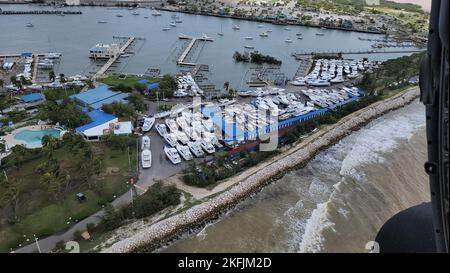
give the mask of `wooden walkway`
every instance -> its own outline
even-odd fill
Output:
[[[93,77],[95,79],[104,75],[106,72],[117,60],[134,41],[135,39],[135,37],[129,37],[125,44],[121,47],[118,54],[111,58],[97,71]]]

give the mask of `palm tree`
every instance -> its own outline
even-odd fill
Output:
[[[49,80],[53,82],[55,80],[56,76],[53,70],[49,72]]]

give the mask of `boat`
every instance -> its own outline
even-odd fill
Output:
[[[142,168],[146,169],[151,167],[152,163],[152,154],[150,150],[148,149],[146,149],[141,152],[141,160]]]
[[[251,96],[253,92],[252,90],[241,90],[243,91],[238,91],[238,95],[242,97],[244,97]]]
[[[34,27],[34,25],[30,22],[29,22],[24,26],[29,27]]]
[[[309,85],[314,86],[319,86],[317,87],[324,86],[330,86],[330,82],[326,80],[320,79],[316,79],[318,80],[312,81],[310,82]]]
[[[107,22],[103,20],[101,20],[96,23],[102,24],[106,24]]]
[[[270,29],[268,29],[267,32],[270,33],[273,31]]]
[[[174,164],[177,164],[181,163],[181,159],[176,149],[177,148],[173,148],[166,146],[164,147],[164,151],[169,160]]]
[[[298,36],[300,37],[298,37],[296,38],[300,40],[304,38],[302,36]]]
[[[176,27],[177,26],[175,22],[171,22],[169,25],[172,27]]]
[[[254,49],[254,46],[249,45],[245,45],[244,48],[249,49]]]
[[[245,40],[253,40],[253,37],[249,36],[247,36],[246,35]]]
[[[266,32],[264,32],[259,35],[262,37],[268,37],[268,33]]]
[[[302,36],[302,33],[296,33],[296,36]]]
[[[324,36],[326,34],[322,33],[317,33],[314,35],[319,36]]]
[[[260,24],[259,23],[258,28],[262,28],[264,26]]]
[[[203,157],[204,155],[204,153],[202,149],[201,148],[199,141],[189,141],[187,145],[190,150],[194,156],[199,157]]]
[[[284,28],[286,31],[290,31],[291,29],[288,27]]]
[[[152,12],[152,16],[162,16],[162,13],[161,13],[157,11],[153,13]]]
[[[171,119],[166,119],[165,122],[171,133],[178,131],[178,126],[175,120]]]
[[[177,146],[176,144],[176,149],[181,156],[184,160],[188,161],[193,159],[193,156],[191,152],[190,151],[189,147],[185,145],[182,145],[178,144]]]
[[[89,50],[90,54],[90,58],[97,59],[109,59],[116,56],[116,55],[120,53],[120,49],[118,45],[113,43],[114,44],[107,44],[99,43],[94,46]]]
[[[186,144],[188,143],[190,139],[189,138],[185,133],[181,131],[176,131],[178,132],[174,132],[175,137],[176,135],[177,140],[181,142],[182,144]]]
[[[174,147],[178,144],[177,139],[175,135],[176,134],[170,133],[163,135],[164,140],[171,146]]]
[[[168,134],[167,128],[165,124],[161,124],[159,123],[155,125],[155,127],[160,136],[162,137],[167,134]]]
[[[164,31],[168,31],[172,29],[169,27],[163,27],[162,30]]]
[[[144,16],[145,20],[146,19],[150,18],[148,16]]]
[[[140,14],[136,11],[135,11],[131,14],[136,16]]]
[[[223,36],[225,35],[221,32],[220,32],[218,33],[217,34],[217,35],[222,36]]]
[[[236,25],[234,25],[233,28],[233,30],[240,30],[240,27]]]
[[[151,143],[150,137],[148,136],[143,136],[141,142],[141,150],[150,149]]]
[[[144,117],[144,122],[142,126],[142,130],[143,132],[147,132],[150,131],[155,122],[155,118],[153,117],[146,117],[145,119]]]
[[[202,121],[202,125],[208,130],[206,131],[213,132],[214,130],[214,125],[211,119],[203,119]]]
[[[210,139],[208,138],[202,138],[200,142],[200,146],[209,154],[211,154],[215,152],[215,149]]]
[[[288,38],[288,39],[285,40],[286,43],[292,43],[293,41],[292,40]]]
[[[179,24],[183,22],[182,20],[175,20],[175,23]]]
[[[120,18],[124,16],[120,14],[119,14],[118,14],[115,16]]]

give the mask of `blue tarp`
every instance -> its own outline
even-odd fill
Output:
[[[148,85],[147,84],[146,90],[149,91],[150,91],[159,87],[160,87],[160,83],[158,82],[154,83],[152,83]]]
[[[150,82],[148,81],[150,80],[144,79],[140,80],[138,80],[137,83],[139,84],[143,84],[144,85]]]
[[[26,103],[36,102],[44,100],[44,95],[40,93],[33,93],[31,94],[25,95],[20,97],[21,100]]]
[[[87,130],[95,127],[108,122],[116,118],[115,116],[98,110],[92,110],[94,111],[86,112],[86,114],[90,117],[91,121],[91,122],[85,125],[79,127],[75,129],[77,133],[82,133]]]
[[[111,91],[107,85],[102,85],[96,88],[70,96],[70,98],[75,99],[79,105],[80,103],[82,107],[87,107],[98,110],[104,105],[102,104],[107,104],[111,103],[115,101],[127,104],[128,103],[127,98],[129,94],[115,91]]]

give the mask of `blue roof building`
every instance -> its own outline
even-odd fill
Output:
[[[30,93],[32,94],[25,95],[20,97],[21,100],[25,103],[33,103],[38,102],[46,100],[45,99],[44,95],[40,93]]]
[[[84,109],[92,109],[97,110],[101,109],[104,104],[108,104],[116,102],[127,104],[128,102],[127,98],[129,94],[116,91],[111,91],[107,85],[102,85],[98,87],[78,94],[70,96],[78,105]]]
[[[145,85],[145,89],[146,91],[150,91],[155,89],[159,87],[160,87],[160,83],[159,82],[151,83],[150,82],[150,81],[146,79],[141,79],[143,80],[138,80],[137,83],[143,85]]]

